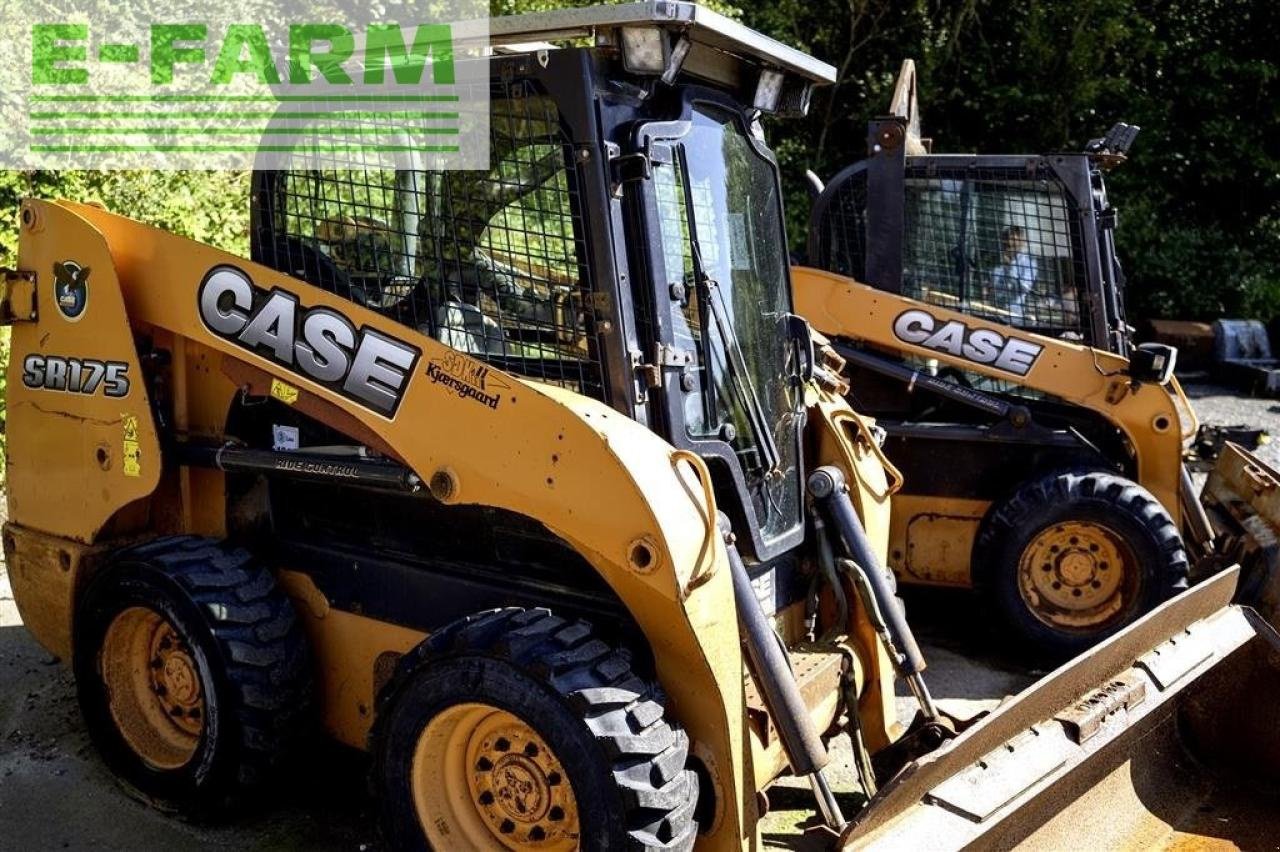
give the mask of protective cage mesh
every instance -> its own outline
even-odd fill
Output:
[[[383,314],[502,369],[599,398],[604,397],[579,179],[570,143],[554,103],[529,80],[492,83],[490,171],[433,171],[419,167],[409,156],[404,168],[371,167],[359,154],[325,155],[318,168],[257,173],[252,208],[252,259],[323,288]]]
[[[1044,164],[1034,171],[1024,169],[958,167],[953,169],[907,164],[904,190],[903,295],[1005,324],[1053,336],[1084,339],[1083,300],[1086,284],[1086,270],[1078,211]],[[859,168],[829,190],[832,194],[816,228],[818,267],[865,281],[867,201],[867,171]]]

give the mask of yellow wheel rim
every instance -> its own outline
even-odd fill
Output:
[[[129,608],[116,615],[106,630],[100,656],[100,670],[108,698],[108,709],[118,730],[131,749],[155,769],[170,770],[186,765],[196,751],[205,722],[205,705],[198,668],[191,650],[168,621],[153,610],[138,606]]]
[[[486,704],[471,703],[454,706],[433,718],[419,737],[413,757],[411,783],[417,815],[433,848],[456,850],[571,850],[579,846],[579,814],[570,781],[554,752],[531,726],[512,714]]]
[[[1120,536],[1104,524],[1088,521],[1072,521],[1047,527],[1035,536],[1025,549],[1020,560],[1018,580],[1020,594],[1032,613],[1044,623],[1059,629],[1094,630],[1110,625],[1123,616],[1137,592],[1138,572],[1132,551]]]

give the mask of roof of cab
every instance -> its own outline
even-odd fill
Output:
[[[702,46],[766,66],[772,66],[819,84],[835,82],[837,69],[830,65],[702,6],[681,0],[652,0],[647,2],[558,10],[492,18],[488,23],[490,43],[495,46],[524,44],[584,37],[608,38],[612,32],[626,27],[655,26],[678,31],[696,45]]]

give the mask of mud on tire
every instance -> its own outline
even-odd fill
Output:
[[[665,717],[660,688],[633,673],[629,651],[605,644],[583,621],[569,622],[542,610],[501,609],[470,616],[439,630],[401,660],[394,676],[380,695],[371,742],[374,763],[371,781],[379,798],[384,836],[393,849],[431,849],[415,798],[415,752],[430,724],[461,706],[478,704],[511,714],[544,739],[567,773],[580,822],[578,841],[581,849],[688,850],[698,833],[693,814],[698,801],[698,776],[688,766],[689,737]],[[448,841],[437,840],[436,847],[465,848],[455,830]]]
[[[92,580],[77,611],[73,660],[79,701],[90,735],[108,765],[131,791],[155,805],[197,818],[218,817],[271,777],[310,719],[311,673],[306,643],[292,606],[267,569],[256,563],[247,551],[204,538],[177,535],[122,551]],[[157,718],[152,702],[157,702],[161,712],[177,718],[183,727],[164,731],[146,723]],[[169,687],[156,693],[154,683]],[[114,682],[105,684],[108,670]]]

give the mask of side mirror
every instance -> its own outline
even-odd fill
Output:
[[[1177,357],[1177,347],[1156,343],[1142,343],[1130,352],[1129,375],[1136,382],[1153,383],[1163,386],[1169,382],[1173,375]]]

